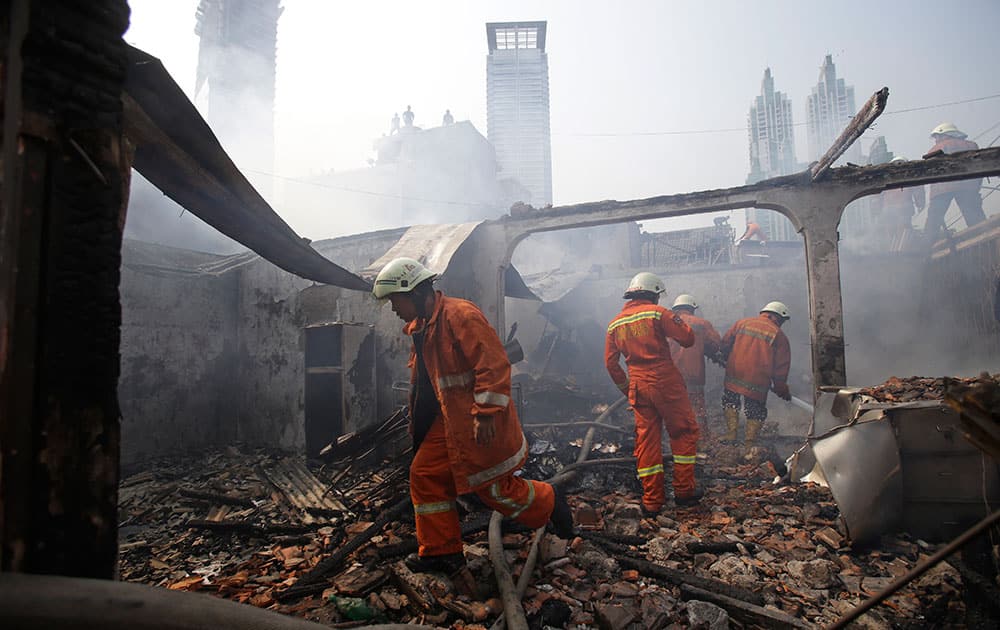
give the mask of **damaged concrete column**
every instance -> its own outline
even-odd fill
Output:
[[[759,206],[772,208],[787,215],[804,239],[807,279],[809,312],[800,315],[809,319],[813,380],[814,388],[846,385],[846,370],[838,227],[845,208],[853,196],[854,190],[814,184],[809,191],[777,191],[772,195],[764,192],[759,198]]]
[[[126,73],[126,47],[123,38],[130,12],[125,0],[107,0],[84,3],[52,0],[17,0],[7,3],[0,17],[3,57],[3,190],[0,212],[0,476],[0,570],[112,579],[117,567],[117,494],[119,451],[119,410],[116,391],[119,372],[120,305],[118,291],[121,239],[121,216],[127,197],[127,156],[123,153],[121,93]]]

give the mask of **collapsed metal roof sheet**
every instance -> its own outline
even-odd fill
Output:
[[[364,277],[374,277],[389,262],[397,258],[404,257],[415,259],[432,271],[441,274],[445,272],[454,254],[481,222],[458,224],[422,225],[411,226],[395,244],[379,258],[361,272]]]
[[[133,166],[166,195],[221,232],[250,248],[277,266],[303,278],[350,289],[366,291],[371,288],[368,282],[323,257],[285,223],[245,178],[222,147],[209,126],[157,58],[133,47],[128,47],[129,66],[123,98],[126,134],[136,147]]]

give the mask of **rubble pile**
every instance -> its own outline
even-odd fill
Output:
[[[344,628],[380,622],[418,623],[445,628],[488,628],[502,612],[488,551],[486,512],[476,512],[475,502],[461,500],[467,569],[453,576],[410,573],[400,559],[415,548],[412,514],[407,514],[406,460],[364,466],[344,460],[311,470],[289,457],[230,449],[196,459],[164,461],[123,481],[121,495],[121,579],[211,594]],[[589,467],[567,488],[579,534],[571,540],[542,536],[536,567],[523,601],[531,628],[802,627],[829,624],[935,551],[931,545],[904,537],[887,537],[874,549],[851,550],[839,525],[839,512],[828,490],[812,484],[785,486],[774,484],[775,471],[765,447],[715,459],[712,446],[698,475],[707,495],[698,507],[668,510],[655,518],[643,517],[638,500],[640,488],[630,465],[612,464]],[[942,564],[862,618],[868,628],[963,624],[962,577],[949,564]],[[555,471],[577,459],[582,427],[534,428],[532,474]],[[535,534],[511,524],[502,536],[506,557],[516,582]],[[607,430],[595,441],[591,459],[620,457],[631,450],[627,432]]]
[[[986,374],[980,377],[972,378],[909,377],[905,378],[892,377],[883,383],[872,387],[859,389],[859,393],[870,396],[881,402],[896,403],[923,400],[937,401],[945,399],[946,380],[950,382],[970,386],[982,379],[991,380],[995,383],[1000,381],[1000,375],[992,377]]]

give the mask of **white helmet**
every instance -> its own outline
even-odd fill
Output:
[[[968,135],[959,130],[952,122],[945,122],[940,124],[931,132],[931,136],[938,135],[946,135],[958,138],[964,138]]]
[[[426,280],[436,278],[437,274],[433,273],[418,261],[410,258],[397,258],[386,264],[376,277],[372,292],[375,298],[384,299],[395,293],[406,293],[412,291],[414,287]]]
[[[647,272],[640,272],[633,277],[626,289],[623,297],[627,299],[631,293],[640,292],[649,292],[658,294],[662,294],[665,290],[663,280],[654,274]]]
[[[902,156],[894,156],[890,161],[890,163],[896,162],[907,161],[908,161],[906,157]]]
[[[687,307],[695,311],[698,307],[698,304],[693,296],[689,294],[682,294],[677,296],[671,308]]]
[[[782,302],[776,301],[772,301],[765,305],[760,311],[761,313],[768,312],[773,313],[785,319],[789,319],[790,317],[788,309]]]

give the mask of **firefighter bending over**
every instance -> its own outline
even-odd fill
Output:
[[[696,504],[702,495],[695,490],[694,466],[699,429],[680,373],[672,360],[668,342],[670,338],[676,339],[682,347],[691,347],[695,342],[695,334],[682,318],[657,304],[664,289],[663,281],[653,273],[641,272],[633,278],[623,296],[628,302],[608,326],[605,349],[605,363],[612,380],[627,397],[634,410],[636,438],[635,451],[638,473],[643,487],[642,508],[647,515],[658,513],[665,505],[664,472],[662,448],[662,429],[664,424],[669,435],[674,464],[673,485],[676,505],[681,506]],[[621,355],[625,358],[628,374],[623,370],[619,362]]]
[[[688,396],[700,428],[701,440],[710,439],[704,391],[705,385],[705,356],[719,361],[718,356],[721,345],[721,339],[719,334],[709,321],[695,314],[698,304],[692,295],[682,294],[675,299],[672,309],[694,331],[695,343],[686,349],[674,340],[670,341],[671,354],[684,380]]]
[[[789,318],[788,308],[781,302],[773,301],[764,306],[757,317],[745,318],[735,323],[722,339],[722,354],[727,357],[726,372],[722,401],[727,428],[723,441],[736,443],[739,424],[739,410],[741,395],[744,400],[746,419],[745,443],[751,444],[755,441],[768,414],[766,403],[769,388],[784,400],[792,400],[787,381],[790,366],[790,345],[787,337],[780,329]]]
[[[542,527],[551,520],[555,534],[566,539],[573,533],[572,513],[561,491],[557,493],[550,484],[513,475],[525,463],[529,449],[510,397],[510,364],[499,337],[478,307],[469,301],[446,296],[432,286],[436,275],[414,259],[400,258],[389,262],[376,277],[373,293],[376,298],[390,300],[393,312],[405,322],[404,332],[412,337],[410,411],[415,453],[410,470],[410,491],[415,513],[418,553],[406,557],[406,566],[416,572],[438,571],[452,573],[465,565],[456,501],[457,495],[472,492],[492,508],[530,528]]]
[[[958,206],[968,228],[986,220],[980,193],[982,178],[977,178],[930,184],[928,194],[929,198],[925,228],[925,233],[932,241],[946,234],[945,216],[953,198]],[[931,138],[935,144],[924,157],[929,157],[940,152],[947,154],[979,149],[978,145],[972,141],[952,123],[947,122],[939,125],[932,131]]]

